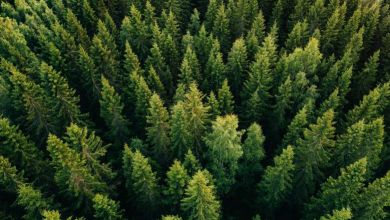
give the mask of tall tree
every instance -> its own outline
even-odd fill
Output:
[[[100,101],[100,114],[109,130],[108,132],[108,136],[115,146],[119,146],[123,144],[127,139],[129,135],[129,128],[128,130],[129,123],[127,119],[123,116],[123,112],[124,106],[119,95],[104,76],[101,77],[102,86],[100,98],[99,103]]]
[[[167,173],[166,182],[166,186],[163,192],[166,198],[164,199],[166,204],[169,206],[174,213],[178,212],[180,209],[180,202],[184,195],[185,188],[190,177],[189,176],[186,169],[184,167],[178,160],[175,160],[172,165],[169,169]]]
[[[259,201],[263,208],[266,213],[270,214],[274,210],[280,206],[281,204],[291,192],[293,180],[293,173],[295,169],[295,165],[293,163],[294,158],[294,154],[293,147],[289,146],[287,148],[283,149],[282,153],[274,158],[274,165],[266,168],[264,176],[258,185]]]
[[[242,82],[245,77],[247,69],[247,62],[248,64],[247,55],[247,51],[246,47],[245,42],[243,38],[239,38],[234,42],[232,47],[228,55],[227,70],[227,78],[228,80],[231,84],[231,88],[234,96],[237,97],[239,94],[240,89],[242,85]]]
[[[219,219],[220,213],[220,204],[215,195],[214,186],[207,177],[208,175],[203,171],[197,171],[189,182],[185,190],[185,197],[181,201],[181,206],[186,215],[188,219],[211,220],[215,220]]]
[[[228,81],[225,79],[222,84],[222,86],[218,91],[218,101],[221,114],[226,115],[224,114],[229,114],[233,113],[234,103],[234,98],[230,90],[230,88],[228,84]]]
[[[187,114],[185,111],[184,105],[182,101],[177,102],[172,108],[171,112],[170,127],[171,127],[170,131],[170,135],[172,147],[172,149],[174,157],[178,158],[179,159],[183,159],[185,155],[190,147],[189,138],[190,134],[188,130],[187,119]]]
[[[115,220],[123,218],[121,214],[120,208],[118,203],[112,200],[106,196],[101,194],[96,194],[93,198],[94,218],[99,219]]]
[[[157,160],[161,163],[166,165],[170,162],[171,154],[169,132],[170,128],[169,123],[169,115],[167,109],[164,107],[163,102],[157,94],[153,94],[150,99],[149,104],[148,113],[146,117],[147,119],[147,125],[146,130],[147,134],[147,138],[153,149],[152,149],[154,157]]]
[[[242,132],[237,130],[238,128],[238,120],[237,116],[233,115],[227,115],[223,117],[218,117],[212,124],[212,132],[205,137],[205,142],[208,149],[208,157],[210,161],[210,169],[214,176],[217,180],[218,191],[223,194],[227,193],[235,182],[235,176],[237,172],[238,168],[238,160],[242,157],[243,153],[241,145],[241,140]]]

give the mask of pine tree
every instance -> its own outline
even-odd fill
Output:
[[[184,55],[180,70],[182,72],[179,76],[180,79],[179,82],[184,84],[188,86],[193,82],[199,82],[200,78],[200,69],[198,60],[195,53],[191,48],[192,47],[188,46]]]
[[[24,184],[19,184],[18,189],[17,204],[25,208],[26,214],[22,216],[25,219],[41,219],[41,212],[46,209],[50,208],[50,206],[49,202],[45,199],[40,191],[33,188],[32,186]]]
[[[220,213],[220,204],[215,195],[214,186],[209,180],[205,171],[197,171],[189,182],[186,188],[185,193],[185,197],[181,201],[181,206],[183,211],[185,212],[188,219],[211,220],[215,220],[219,219]]]
[[[148,206],[151,213],[148,214],[153,214],[159,204],[159,187],[157,184],[157,180],[156,173],[152,171],[152,169],[148,161],[148,159],[143,156],[137,149],[131,156],[131,171],[129,176],[131,184],[131,189],[134,194],[136,202],[138,207],[143,207],[146,205]]]
[[[235,176],[237,172],[238,168],[238,160],[242,157],[243,153],[241,145],[241,140],[242,132],[237,130],[238,128],[238,120],[237,116],[233,115],[227,115],[223,117],[218,117],[212,124],[212,132],[208,134],[205,138],[205,143],[208,148],[208,155],[210,162],[209,166],[211,171],[213,175],[217,180],[218,191],[224,194],[228,192],[230,188],[235,182]]]
[[[288,51],[292,51],[296,48],[298,47],[302,47],[307,44],[307,43],[309,39],[310,35],[309,36],[308,24],[306,20],[302,21],[304,22],[299,22],[295,24],[293,29],[292,30],[288,35],[288,37],[286,41],[285,46]]]
[[[166,92],[164,86],[159,77],[155,69],[154,69],[151,65],[146,73],[146,79],[148,86],[154,90],[155,90],[156,93],[163,97],[166,97]]]
[[[210,108],[210,119],[213,120],[218,116],[220,116],[221,115],[220,106],[216,97],[213,91],[212,90],[207,98],[207,103]]]
[[[379,59],[380,51],[378,50],[372,55],[366,63],[365,62],[364,69],[361,71],[356,73],[356,75],[353,75],[353,91],[354,95],[356,93],[355,97],[359,98],[365,94],[366,94],[372,89],[377,78],[377,72],[379,64]]]
[[[341,135],[338,139],[336,143],[336,150],[334,154],[337,156],[337,163],[338,167],[344,167],[359,159],[363,157],[367,157],[367,173],[371,176],[378,166],[380,161],[380,155],[382,151],[384,138],[384,123],[382,118],[379,118],[371,122],[371,121],[366,122],[362,120],[350,126],[347,130],[345,134]]]
[[[35,179],[36,178],[42,178],[42,173],[47,172],[46,167],[42,152],[36,146],[28,137],[23,134],[17,126],[12,125],[8,119],[0,117],[0,132],[1,146],[0,151],[1,155],[5,156],[20,170],[26,170],[26,177]]]
[[[387,208],[389,203],[390,197],[389,199],[390,172],[387,172],[387,174],[381,178],[378,178],[368,185],[363,191],[359,199],[359,200],[353,208],[354,218],[361,220],[366,219],[385,219],[388,215],[386,212],[386,206]]]
[[[274,159],[274,165],[266,168],[264,176],[258,185],[259,200],[265,212],[272,213],[272,211],[279,207],[289,194],[292,188],[293,177],[293,173],[295,169],[295,165],[293,163],[294,158],[294,154],[293,147],[289,146],[283,150],[280,156],[276,156]]]
[[[127,139],[129,135],[129,128],[128,130],[129,123],[125,117],[122,114],[124,106],[119,95],[103,75],[101,79],[102,84],[102,88],[99,102],[100,104],[100,114],[109,130],[108,132],[108,136],[115,146],[119,146],[124,143]]]
[[[23,183],[24,179],[23,178],[18,172],[15,166],[12,166],[8,159],[0,155],[0,185],[3,187],[5,191],[16,191],[18,186],[18,184]]]
[[[80,44],[84,47],[88,47],[91,43],[87,31],[80,22],[76,16],[71,9],[68,8],[66,11],[66,26],[69,32],[76,37],[75,38],[76,43]],[[64,10],[66,9],[62,9],[60,10]]]
[[[92,59],[88,53],[84,48],[80,46],[79,50],[79,54],[78,67],[79,67],[84,90],[85,90],[88,96],[90,102],[98,102],[100,96],[101,84],[101,76],[98,72],[95,64],[93,59]]]
[[[229,51],[227,66],[227,78],[230,83],[231,81],[231,88],[234,96],[238,96],[242,83],[242,82],[246,74],[245,73],[247,69],[247,50],[245,44],[245,42],[241,37],[234,42],[230,52]]]
[[[252,182],[255,177],[259,176],[263,168],[260,162],[264,159],[265,155],[264,145],[265,137],[262,130],[261,126],[254,122],[247,130],[246,134],[246,138],[242,146],[243,152],[242,160],[239,165],[240,167],[239,171],[239,175],[243,177],[244,185],[250,187]]]
[[[160,48],[157,44],[153,44],[153,46],[150,50],[150,54],[147,59],[146,64],[149,68],[153,67],[159,77],[162,81],[163,84],[167,91],[171,91],[170,90],[172,86],[172,77],[171,72],[168,66]]]
[[[228,84],[228,81],[225,79],[222,84],[222,86],[218,91],[218,101],[221,114],[223,114],[224,115],[233,113],[234,109],[234,98],[232,94],[231,93],[230,88]]]
[[[218,40],[214,40],[212,46],[208,60],[205,67],[204,74],[205,78],[202,86],[208,90],[214,90],[221,87],[222,85],[221,83],[225,77],[226,69],[226,67],[223,60],[223,56],[221,52],[220,51],[220,45]]]
[[[190,134],[188,138],[189,142],[189,146],[192,146],[194,151],[195,155],[199,156],[203,154],[201,154],[202,138],[206,130],[206,126],[208,122],[209,118],[209,107],[204,105],[202,101],[203,95],[197,88],[196,84],[192,83],[189,87],[189,91],[185,95],[185,99],[183,105],[184,105],[184,109],[187,114],[187,124],[188,128],[187,129]]]
[[[222,1],[218,0],[210,0],[207,7],[207,11],[205,15],[205,27],[209,30],[211,30],[213,28],[215,20],[216,20],[217,15],[218,11],[222,4]]]
[[[47,149],[49,152],[52,159],[52,164],[56,171],[55,176],[55,180],[57,184],[64,193],[67,199],[72,200],[73,204],[71,206],[75,208],[79,208],[85,205],[86,207],[94,195],[94,193],[107,193],[108,187],[105,182],[104,182],[90,172],[86,166],[86,162],[76,150],[72,149],[64,142],[54,135],[49,135],[47,143],[48,144]]]
[[[300,201],[302,201],[309,197],[314,191],[315,187],[320,180],[321,182],[322,169],[329,166],[330,153],[333,149],[335,145],[334,136],[335,129],[333,125],[334,113],[332,109],[330,109],[322,115],[318,117],[316,123],[310,125],[309,128],[304,130],[303,139],[299,139],[296,149],[295,166],[296,164],[295,181],[295,195],[299,197]]]
[[[330,51],[335,51],[334,45],[338,45],[336,43],[339,38],[340,33],[344,24],[344,19],[346,11],[346,4],[341,5],[343,6],[338,6],[333,12],[332,14],[327,21],[326,26],[322,35],[321,38],[322,52],[323,50],[325,54],[329,54],[332,52]]]
[[[169,169],[167,173],[166,182],[166,186],[163,192],[165,196],[165,203],[170,207],[172,211],[177,212],[180,210],[180,202],[183,197],[185,188],[189,179],[189,176],[186,169],[184,167],[180,162],[180,161],[175,160],[172,165]]]
[[[143,77],[136,74],[132,74],[132,79],[135,85],[134,84],[135,104],[135,112],[134,117],[135,127],[137,128],[136,132],[139,134],[143,134],[143,130],[146,126],[146,116],[148,111],[149,105],[149,101],[152,95],[152,93],[148,86]]]
[[[231,36],[229,28],[229,18],[228,18],[226,13],[224,4],[220,4],[215,16],[215,20],[213,20],[212,34],[216,37],[221,44],[222,48],[222,52],[227,53],[231,46],[230,44],[231,44],[230,38]]]
[[[190,175],[192,175],[194,174],[202,168],[200,163],[191,150],[188,150],[184,158],[183,165]]]
[[[146,129],[147,139],[153,148],[152,150],[154,155],[155,159],[164,164],[168,164],[171,157],[170,141],[169,134],[170,127],[169,124],[169,115],[167,109],[163,106],[163,102],[157,94],[153,94],[150,99],[149,104],[148,113],[146,117],[147,119],[147,125]]]
[[[190,33],[194,35],[195,34],[199,31],[201,24],[200,18],[200,14],[198,10],[195,7],[191,15],[190,20],[190,21],[187,28],[189,32]]]
[[[352,214],[350,209],[348,208],[343,208],[339,210],[334,210],[333,209],[332,214],[328,214],[324,216],[320,217],[320,220],[350,220],[352,218]]]
[[[134,72],[134,71],[140,74],[142,72],[140,62],[138,58],[137,54],[134,53],[128,41],[126,39],[125,46],[125,51],[123,65],[123,69],[124,69],[126,73],[124,74],[130,74]],[[126,80],[126,77],[125,78]]]
[[[249,60],[253,60],[252,59],[255,55],[264,39],[265,35],[265,19],[261,10],[260,10],[253,22],[251,28],[245,38],[248,51],[248,56]]]
[[[350,206],[359,200],[359,196],[360,192],[364,185],[367,161],[367,159],[363,158],[341,170],[341,174],[335,179],[333,177],[329,177],[325,183],[321,185],[321,190],[319,194],[315,197],[310,200],[306,207],[305,215],[307,219],[312,219],[319,215],[323,215],[330,212],[335,209],[339,209]]]
[[[61,216],[59,212],[57,211],[44,210],[42,213],[42,216],[44,220],[60,220],[61,218]]]
[[[170,125],[171,129],[170,130],[170,134],[172,146],[172,150],[174,154],[174,158],[175,157],[179,159],[183,159],[189,148],[189,142],[188,138],[190,134],[188,130],[186,129],[188,128],[187,121],[187,115],[185,111],[184,106],[182,101],[177,102],[172,108],[171,113]]]
[[[122,219],[120,208],[118,203],[112,200],[106,196],[100,194],[96,194],[93,198],[94,218],[99,219],[104,219],[111,220]]]

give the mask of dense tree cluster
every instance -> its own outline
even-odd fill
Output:
[[[49,220],[72,219],[162,219],[166,220],[273,219],[369,220],[390,218],[390,0],[99,0],[2,0],[0,6],[0,219],[45,219]]]

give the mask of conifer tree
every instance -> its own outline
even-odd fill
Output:
[[[286,197],[289,195],[292,188],[293,177],[293,173],[295,169],[295,166],[293,162],[295,156],[294,155],[293,147],[289,146],[282,151],[281,155],[274,157],[274,166],[269,166],[266,168],[264,176],[258,185],[259,201],[263,208],[265,212],[269,213],[279,207]]]
[[[339,210],[334,210],[333,209],[332,214],[328,214],[324,216],[320,217],[320,220],[350,220],[352,218],[352,214],[350,209],[348,208],[343,208]]]
[[[148,86],[143,77],[135,73],[132,74],[132,79],[135,85],[134,84],[135,104],[135,113],[134,117],[135,125],[137,128],[137,133],[142,134],[143,129],[146,127],[146,116],[148,111],[149,105],[149,101],[152,95],[152,93]]]
[[[87,31],[80,22],[76,16],[71,9],[68,8],[66,12],[66,26],[69,32],[73,34],[75,37],[75,41],[79,44],[80,44],[84,47],[88,47],[91,43]]]
[[[234,42],[230,52],[229,51],[227,66],[227,78],[230,83],[231,83],[231,88],[233,93],[236,97],[239,93],[247,68],[247,51],[246,47],[245,42],[241,37]]]
[[[181,72],[180,77],[179,75],[180,80],[179,82],[184,84],[188,86],[189,85],[193,82],[199,82],[200,78],[200,69],[198,60],[195,53],[191,48],[190,46],[187,46],[186,52],[185,52],[181,66],[180,70]]]
[[[235,182],[235,176],[238,169],[238,160],[242,157],[243,153],[241,145],[241,140],[242,132],[237,130],[238,128],[238,120],[237,116],[233,115],[227,115],[223,117],[218,117],[212,124],[212,132],[205,137],[205,142],[208,149],[208,155],[210,162],[209,166],[211,171],[213,175],[217,180],[218,191],[224,194],[228,192],[230,188]]]
[[[222,86],[218,91],[218,102],[221,114],[223,114],[224,115],[233,113],[234,99],[233,95],[231,93],[230,88],[228,84],[228,81],[225,79],[222,84]]]
[[[255,17],[251,26],[251,28],[245,38],[248,51],[248,57],[250,61],[255,55],[260,46],[264,39],[265,35],[265,19],[261,10],[260,10],[256,17]]]
[[[126,73],[124,74],[130,74],[134,72],[135,71],[140,74],[142,72],[140,62],[138,58],[137,54],[134,53],[128,41],[126,39],[125,46],[125,52],[124,56],[123,69],[124,69]]]
[[[240,167],[239,171],[239,175],[243,177],[244,185],[249,187],[253,181],[253,179],[257,178],[260,174],[263,168],[260,162],[264,159],[265,155],[264,145],[265,137],[262,130],[261,126],[254,122],[247,130],[245,140],[242,145],[243,153],[242,159],[239,165]]]
[[[169,115],[167,110],[164,106],[162,101],[157,94],[153,94],[150,99],[149,104],[148,113],[146,117],[147,126],[146,129],[147,139],[153,148],[152,150],[155,158],[157,160],[164,164],[168,163],[171,156],[170,142],[169,133],[170,128],[169,123]]]
[[[286,45],[285,46],[288,51],[292,51],[296,48],[298,47],[302,47],[307,44],[307,43],[309,39],[310,35],[309,36],[308,24],[306,20],[302,21],[304,22],[299,22],[294,25],[294,27],[291,32],[290,32],[286,41]]]
[[[207,98],[207,103],[210,108],[210,119],[214,120],[216,117],[221,115],[220,106],[216,97],[213,91],[212,90]]]
[[[42,216],[44,220],[60,220],[61,218],[61,216],[59,212],[57,211],[44,210],[42,213]]]
[[[183,165],[188,172],[190,176],[194,174],[199,170],[201,169],[201,165],[197,158],[195,156],[192,152],[191,150],[188,150],[184,158]]]
[[[178,216],[168,215],[164,216],[163,215],[162,220],[182,220],[182,218]]]
[[[97,71],[96,66],[93,59],[92,59],[88,53],[84,48],[80,46],[79,50],[79,54],[78,67],[79,67],[83,85],[83,87],[90,100],[90,102],[98,102],[100,96],[101,84],[101,76]]]
[[[212,31],[213,34],[218,40],[221,44],[222,48],[222,52],[227,53],[230,48],[230,39],[229,20],[226,13],[224,4],[220,4],[215,16],[215,20],[213,20],[213,24]]]
[[[226,67],[223,60],[223,56],[221,52],[220,51],[220,45],[218,40],[214,40],[212,46],[208,60],[205,67],[204,74],[205,78],[203,82],[203,87],[204,87],[210,90],[216,89],[221,87],[221,83],[225,77],[226,69]]]
[[[199,31],[201,24],[200,17],[200,13],[199,12],[195,7],[191,15],[190,20],[190,21],[187,28],[191,34],[195,34]]]
[[[184,167],[178,160],[175,160],[169,169],[167,173],[166,182],[166,186],[163,192],[166,198],[164,199],[166,203],[172,210],[176,212],[180,210],[180,202],[183,197],[185,188],[189,179],[189,176],[186,169]]]
[[[361,71],[356,73],[356,75],[353,75],[353,92],[357,94],[355,96],[359,98],[365,94],[367,94],[373,87],[375,80],[376,82],[377,76],[377,72],[379,63],[379,59],[380,51],[376,51],[369,59],[364,65],[364,69]]]
[[[106,196],[101,194],[96,194],[93,198],[94,218],[99,219],[104,219],[111,220],[122,219],[120,208],[118,203],[112,200]]]
[[[328,54],[335,49],[334,46],[339,38],[340,33],[344,24],[344,19],[346,11],[346,4],[341,5],[343,6],[337,6],[327,21],[326,26],[324,30],[324,32],[321,37],[321,43],[322,49],[326,55],[327,54]]]
[[[309,219],[314,218],[319,215],[323,215],[329,213],[333,210],[351,206],[353,204],[359,199],[359,194],[364,185],[367,161],[367,159],[363,158],[341,170],[341,174],[335,179],[333,177],[329,177],[325,183],[321,185],[321,190],[317,197],[312,198],[306,206],[305,212],[305,216]]]
[[[149,87],[154,89],[156,93],[163,97],[166,97],[166,94],[164,86],[161,81],[159,76],[158,76],[156,71],[151,65],[146,73],[146,80]]]
[[[194,151],[195,155],[200,156],[201,154],[202,138],[206,129],[207,124],[209,119],[209,107],[204,105],[202,99],[203,99],[203,95],[197,88],[196,84],[192,83],[189,87],[189,91],[185,95],[185,99],[183,105],[184,105],[184,109],[187,114],[187,123],[188,128],[187,129],[190,134],[188,138],[189,142],[189,146],[192,146]]]
[[[170,131],[170,135],[172,147],[172,151],[173,151],[175,157],[179,159],[183,159],[189,148],[189,141],[188,139],[190,134],[187,128],[188,128],[187,121],[187,114],[185,111],[184,106],[182,101],[177,102],[172,108],[171,112],[170,127],[171,127]]]
[[[100,115],[105,122],[109,130],[108,135],[111,141],[113,141],[116,146],[123,144],[127,140],[129,133],[128,127],[129,123],[125,117],[122,114],[124,106],[119,95],[103,75],[101,79],[102,84],[102,88],[99,103],[100,101]]]
[[[23,182],[23,178],[18,172],[15,166],[12,166],[12,165],[7,158],[0,155],[0,184],[5,190],[10,191],[16,191],[17,189],[18,184]]]
[[[315,187],[321,179],[322,173],[322,169],[329,166],[330,153],[333,149],[335,145],[334,136],[335,129],[333,125],[334,113],[332,109],[330,109],[322,115],[318,117],[316,122],[310,125],[309,128],[305,129],[303,135],[303,139],[300,139],[296,148],[296,155],[294,162],[296,166],[295,179],[295,192],[299,197],[300,201],[301,201],[309,197],[314,191]]]
[[[171,72],[168,66],[164,57],[163,56],[159,46],[157,44],[153,44],[153,46],[150,50],[150,56],[148,56],[148,58],[146,62],[146,64],[149,68],[153,67],[160,79],[161,79],[164,86],[169,92],[172,86],[172,77]]]
[[[41,219],[41,212],[46,209],[50,208],[50,206],[49,202],[45,200],[45,199],[40,191],[33,188],[32,186],[24,184],[19,184],[18,187],[18,191],[17,204],[21,206],[23,206],[26,211],[26,213],[23,217],[23,218],[28,219]]]
[[[131,156],[131,167],[130,176],[127,177],[131,183],[131,190],[134,194],[136,202],[137,202],[137,206],[141,207],[148,206],[151,213],[149,214],[153,214],[159,204],[159,187],[157,184],[157,180],[156,173],[152,171],[152,169],[149,163],[147,158],[145,158],[137,149]]]
[[[380,155],[382,151],[384,136],[383,118],[379,118],[371,122],[371,121],[366,122],[362,120],[354,124],[347,129],[346,133],[340,136],[336,143],[336,150],[335,155],[337,155],[337,163],[338,167],[344,167],[359,159],[363,157],[367,157],[367,173],[371,175],[375,170],[378,166],[380,159]]]
[[[211,220],[215,220],[219,219],[220,213],[220,203],[216,198],[214,185],[210,182],[205,171],[197,171],[191,179],[188,184],[185,190],[185,197],[181,201],[181,205],[182,209],[186,214],[187,218],[192,220],[193,219],[205,220],[207,219]]]

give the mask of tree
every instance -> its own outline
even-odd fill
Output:
[[[323,50],[325,54],[330,54],[335,49],[334,46],[339,38],[339,35],[342,30],[342,28],[344,24],[344,19],[346,11],[346,5],[345,3],[341,6],[337,6],[337,7],[327,21],[326,26],[324,30],[324,32],[321,37],[322,47],[322,52]]]
[[[44,210],[42,213],[42,216],[44,220],[60,220],[61,218],[61,216],[59,212],[57,211]]]
[[[218,190],[223,194],[227,193],[235,182],[235,176],[238,169],[238,160],[242,157],[243,153],[241,145],[241,140],[242,132],[237,130],[238,128],[238,120],[237,116],[233,115],[227,115],[222,117],[219,116],[212,124],[212,132],[208,134],[205,138],[205,143],[208,148],[208,157],[210,161],[210,169],[217,181]]]
[[[206,126],[208,122],[209,116],[209,107],[204,105],[202,101],[203,95],[197,88],[196,84],[192,83],[189,87],[189,91],[185,95],[185,99],[183,104],[185,111],[187,114],[187,123],[188,127],[187,129],[190,135],[188,139],[189,141],[189,146],[194,146],[195,155],[200,156],[201,154],[202,138],[206,129]]]
[[[41,212],[46,209],[50,208],[50,206],[49,202],[44,199],[42,193],[38,190],[34,189],[32,186],[25,184],[19,184],[18,187],[17,205],[23,206],[26,211],[26,214],[22,217],[25,219],[41,219]]]
[[[222,52],[227,53],[230,47],[231,42],[230,39],[231,36],[229,28],[229,19],[225,11],[225,7],[224,4],[220,4],[215,16],[215,20],[213,20],[213,24],[212,31],[211,31],[221,44],[222,48]]]
[[[0,117],[0,132],[1,146],[0,151],[1,155],[5,156],[20,170],[26,170],[26,177],[34,179],[38,178],[42,178],[41,174],[47,172],[47,167],[43,158],[43,154],[31,140],[21,132],[18,126],[12,125],[10,121],[6,118]]]
[[[308,24],[306,20],[302,21],[304,22],[299,22],[295,24],[293,29],[292,30],[288,35],[288,37],[286,41],[285,46],[288,51],[292,51],[296,48],[298,47],[302,47],[307,44],[307,43],[309,39],[310,35],[309,36]]]
[[[94,218],[99,219],[104,219],[111,220],[122,219],[120,208],[118,203],[112,200],[106,196],[100,194],[96,194],[93,199],[94,217]]]
[[[143,130],[146,126],[146,116],[148,111],[149,105],[149,101],[152,95],[152,93],[143,77],[135,73],[133,73],[131,77],[134,83],[134,88],[133,86],[135,97],[135,106],[134,119],[135,125],[134,125],[137,129],[135,130],[137,134],[142,134],[143,136]]]
[[[231,88],[234,96],[238,95],[241,87],[242,81],[243,80],[245,75],[245,71],[247,70],[247,51],[246,47],[245,42],[241,37],[234,42],[232,47],[231,50],[228,55],[227,70],[227,78],[230,83],[231,81]]]
[[[198,60],[195,53],[191,48],[190,46],[187,46],[187,48],[183,58],[182,64],[180,69],[181,73],[179,76],[180,79],[179,82],[184,84],[188,86],[193,82],[197,83],[200,79],[200,69]]]
[[[220,45],[218,40],[214,40],[207,63],[205,68],[204,73],[205,78],[203,82],[203,87],[209,90],[220,88],[222,84],[221,83],[225,77],[226,71],[226,67],[223,61],[223,56],[221,52],[220,51]]]
[[[234,99],[232,98],[234,98],[230,90],[230,88],[228,84],[228,81],[225,79],[222,84],[222,86],[218,91],[218,102],[221,114],[226,115],[224,114],[229,114],[233,113]]]
[[[147,158],[145,158],[137,149],[131,156],[131,169],[129,177],[131,182],[131,190],[134,194],[136,202],[138,207],[143,207],[146,205],[150,208],[151,214],[156,210],[159,203],[159,187],[157,184],[157,180],[156,173],[152,171],[152,169]]]
[[[339,210],[334,210],[333,209],[332,214],[328,214],[324,216],[320,217],[320,220],[350,220],[352,218],[352,214],[350,209],[348,208],[343,208]]]
[[[359,98],[370,91],[373,87],[375,80],[376,82],[377,76],[377,72],[379,64],[379,58],[380,52],[379,50],[374,53],[364,65],[364,69],[356,74],[357,75],[353,75],[353,92],[358,94],[354,95]]]
[[[164,106],[162,101],[157,94],[153,94],[150,99],[149,104],[147,119],[147,125],[146,129],[147,135],[147,139],[153,148],[153,154],[156,160],[160,161],[161,163],[165,164],[169,163],[171,156],[170,142],[169,133],[170,128],[169,123],[169,116],[168,112]]]
[[[359,196],[360,192],[364,186],[365,176],[366,172],[367,158],[363,158],[348,166],[344,169],[341,169],[340,175],[335,179],[333,177],[329,177],[326,182],[321,185],[321,191],[317,196],[313,198],[307,203],[305,211],[305,215],[307,219],[311,219],[319,215],[323,215],[329,213],[333,210],[338,209],[345,207],[349,207],[359,201]]]
[[[303,135],[303,139],[300,139],[296,148],[296,155],[294,162],[296,166],[295,179],[295,195],[299,197],[299,201],[303,201],[313,193],[316,185],[321,181],[322,169],[329,166],[330,153],[333,149],[335,145],[334,137],[335,129],[333,125],[334,113],[332,109],[330,109],[322,115],[318,117],[316,123],[309,125],[309,128],[305,129]]]
[[[293,180],[293,173],[295,170],[295,166],[293,163],[294,158],[294,154],[293,147],[289,146],[287,148],[283,149],[282,153],[274,158],[274,165],[266,167],[265,173],[262,179],[258,185],[259,201],[264,209],[264,211],[270,213],[281,205],[281,204],[291,192]]]
[[[185,190],[185,197],[181,201],[181,206],[186,215],[189,219],[211,220],[215,220],[219,219],[220,213],[220,203],[216,198],[213,184],[211,184],[207,177],[206,171],[197,171],[189,182]]]
[[[163,56],[159,46],[155,43],[151,49],[150,50],[150,54],[147,59],[146,62],[146,66],[149,68],[153,67],[159,77],[162,81],[161,81],[168,92],[172,87],[172,77],[171,72],[166,62],[166,60],[164,56]]]
[[[128,130],[129,122],[122,114],[124,106],[119,95],[103,75],[101,79],[102,85],[101,93],[100,97],[101,97],[99,101],[100,105],[100,114],[109,130],[108,135],[109,139],[114,142],[115,146],[119,146],[124,143],[127,139],[129,135],[129,128]]]
[[[161,81],[155,69],[151,66],[150,66],[146,74],[146,80],[149,87],[151,88],[161,96],[164,97],[166,97],[166,92],[164,86]]]
[[[2,187],[4,187],[5,190],[10,191],[16,191],[18,186],[18,184],[23,183],[24,179],[23,178],[18,172],[15,166],[12,166],[8,159],[0,155],[0,183]]]
[[[249,60],[254,57],[264,39],[265,35],[265,19],[261,10],[259,12],[253,21],[250,29],[245,39],[248,50],[248,54]]]
[[[177,160],[175,160],[172,165],[169,169],[167,173],[166,182],[166,186],[163,192],[166,197],[165,200],[164,198],[166,204],[170,207],[172,211],[176,212],[180,210],[180,202],[183,197],[186,185],[190,178],[187,172],[187,171],[181,163]]]
[[[190,176],[194,174],[201,169],[201,165],[197,158],[195,156],[192,152],[191,150],[188,150],[184,158],[183,165],[188,172]]]
[[[380,160],[380,155],[382,151],[384,138],[384,123],[382,118],[379,118],[373,121],[367,121],[362,120],[350,126],[345,133],[341,135],[338,139],[336,143],[336,147],[334,155],[337,157],[337,163],[338,167],[344,167],[359,159],[363,157],[367,157],[367,170],[368,176],[371,176],[375,171],[379,164]]]
[[[78,65],[81,73],[81,77],[83,85],[84,90],[85,90],[90,102],[94,103],[96,102],[97,103],[99,99],[100,95],[101,85],[101,76],[98,72],[95,64],[93,59],[92,59],[88,53],[84,48],[80,46],[79,51],[79,56]]]
[[[172,146],[172,150],[174,154],[174,158],[175,157],[182,160],[190,147],[189,142],[189,138],[190,134],[188,130],[187,119],[187,114],[185,111],[184,105],[182,101],[177,102],[172,108],[171,112],[170,127],[170,135]]]
[[[244,182],[251,182],[254,177],[259,176],[262,169],[261,161],[264,159],[265,155],[264,145],[265,137],[262,130],[261,126],[254,122],[247,130],[246,134],[246,138],[242,146],[243,152],[242,160],[240,164],[240,170],[239,174],[244,177]]]
[[[178,216],[168,215],[164,216],[163,215],[162,220],[182,220],[182,218]]]

